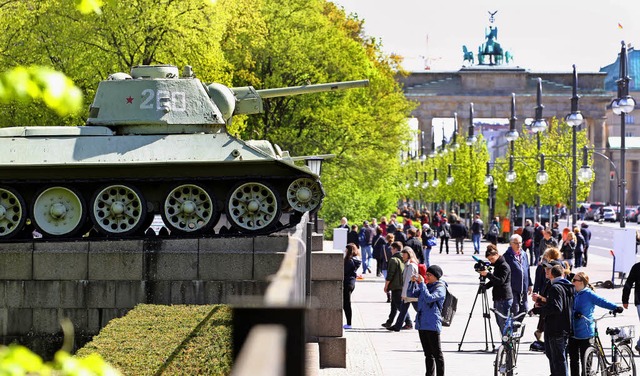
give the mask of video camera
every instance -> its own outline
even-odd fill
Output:
[[[474,265],[474,270],[477,272],[485,271],[486,270],[490,272],[491,272],[492,268],[490,267],[491,263],[487,261],[482,260],[479,258],[473,255],[472,257],[476,262]]]

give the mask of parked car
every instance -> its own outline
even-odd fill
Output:
[[[594,220],[599,221],[605,221],[616,222],[618,217],[616,208],[614,207],[602,207],[602,209],[597,211],[594,216]]]
[[[637,222],[637,217],[638,213],[637,208],[630,208],[628,207],[625,212],[625,218],[627,222]]]
[[[605,206],[605,202],[592,202],[587,209],[586,216],[585,214],[585,219],[596,220],[595,218],[595,214],[597,213],[599,209]]]

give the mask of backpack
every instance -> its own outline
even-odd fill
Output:
[[[450,293],[446,284],[444,283],[446,292],[445,297],[443,304],[441,308],[441,313],[442,325],[445,327],[449,327],[456,312],[458,299]]]
[[[489,234],[493,236],[497,236],[499,235],[499,231],[497,226],[494,224],[490,225]]]
[[[359,237],[358,238],[360,245],[366,245],[366,238],[364,229],[361,229],[359,233]]]

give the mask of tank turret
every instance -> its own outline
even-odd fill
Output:
[[[115,73],[99,84],[85,127],[16,127],[0,129],[0,197],[0,241],[41,234],[43,239],[58,238],[76,238],[83,235],[113,238],[138,238],[151,236],[148,227],[159,218],[172,236],[217,236],[266,234],[298,224],[302,213],[318,211],[324,195],[319,178],[306,167],[297,165],[287,152],[265,140],[241,140],[228,134],[226,128],[235,114],[254,114],[263,112],[263,99],[282,96],[329,91],[367,86],[367,80],[262,90],[246,87],[231,88],[215,83],[204,85],[187,65],[180,78],[177,66],[135,66],[130,73]]]
[[[309,85],[293,87],[257,90],[251,86],[230,88],[218,83],[205,85],[195,77],[190,66],[185,67],[182,77],[178,77],[178,67],[167,65],[158,66],[137,66],[132,68],[131,75],[120,73],[113,74],[99,84],[86,125],[106,126],[113,129],[117,134],[143,134],[212,133],[219,132],[220,128],[230,123],[234,114],[257,114],[263,112],[263,99],[277,97],[322,92],[368,86],[368,80]]]

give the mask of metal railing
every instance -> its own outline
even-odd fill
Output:
[[[233,308],[233,339],[234,357],[233,376],[305,376],[306,310],[306,299],[310,284],[310,237],[312,226],[307,212],[296,227],[295,232],[289,235],[289,242],[281,265],[268,287],[264,296],[260,303],[249,306],[238,305]],[[257,349],[262,351],[259,355],[251,356]],[[268,355],[263,351],[268,350]]]

